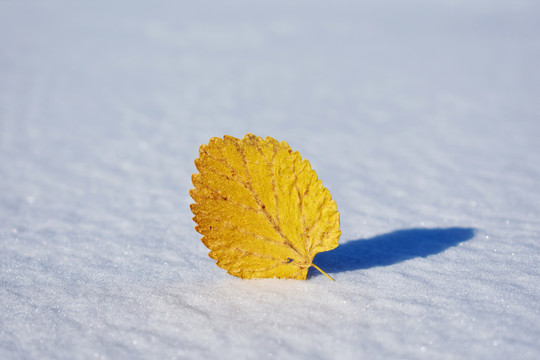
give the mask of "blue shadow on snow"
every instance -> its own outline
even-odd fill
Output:
[[[360,239],[349,241],[339,246],[334,250],[317,254],[313,262],[327,273],[335,273],[391,265],[418,257],[425,257],[442,252],[448,248],[457,245],[474,237],[475,229],[454,227],[452,228],[435,228],[431,229],[419,228],[400,230],[366,239]],[[320,274],[316,269],[310,268],[310,276]]]

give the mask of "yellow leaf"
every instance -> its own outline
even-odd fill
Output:
[[[337,248],[340,234],[339,225],[339,215],[336,205],[329,192],[323,185],[307,160],[303,160],[298,152],[293,152],[285,141],[279,142],[269,136],[264,139],[248,133],[242,140],[227,135],[223,139],[215,137],[211,139],[208,145],[201,145],[195,164],[199,173],[193,174],[192,181],[195,187],[189,193],[196,203],[191,205],[197,232],[203,235],[202,242],[210,249],[209,256],[217,261],[217,265],[226,270],[229,274],[243,278],[279,278],[306,279],[309,267],[313,266],[329,278],[334,280],[312,262],[317,253]]]

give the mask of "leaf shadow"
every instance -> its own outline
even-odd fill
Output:
[[[327,273],[335,273],[391,265],[418,257],[425,257],[440,253],[449,248],[457,245],[474,237],[475,233],[475,228],[451,227],[453,228],[416,228],[399,230],[366,239],[360,239],[349,241],[339,246],[334,250],[317,254],[313,262]],[[311,268],[308,276],[323,275],[315,269]]]

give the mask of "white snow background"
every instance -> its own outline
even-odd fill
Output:
[[[341,359],[540,359],[540,16],[538,2],[530,1],[202,1],[192,2],[170,1],[3,1],[0,5],[0,359],[168,359],[224,358]],[[311,270],[307,280],[237,280],[215,265],[194,229],[188,192],[199,146],[214,136],[244,136],[247,132],[284,140],[308,159],[338,204],[342,222],[341,247],[317,256],[314,262],[335,278],[335,283]]]

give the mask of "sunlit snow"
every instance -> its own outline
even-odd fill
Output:
[[[534,1],[333,1],[238,1],[225,2],[139,1],[1,1],[0,6],[0,359],[139,359],[259,359],[540,359],[540,127],[539,8]],[[335,251],[319,254],[314,262],[336,279],[334,283],[312,270],[306,281],[236,279],[215,265],[194,229],[188,193],[199,145],[224,134],[241,137],[247,132],[284,140],[308,159],[336,201],[341,215],[341,245]]]

